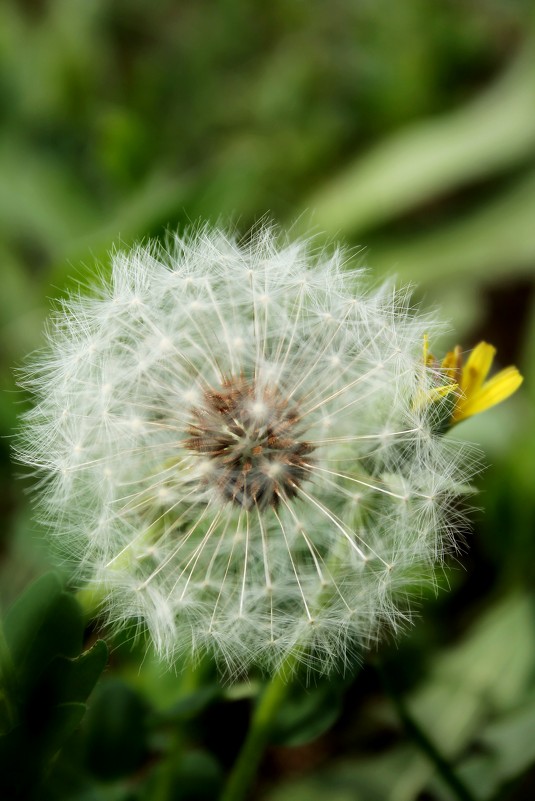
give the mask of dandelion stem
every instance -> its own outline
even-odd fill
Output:
[[[450,763],[437,747],[410,712],[403,699],[394,686],[382,665],[376,663],[376,667],[384,688],[391,701],[408,736],[432,764],[442,779],[459,801],[475,801],[475,797],[466,785],[459,777],[453,769]]]
[[[277,713],[288,692],[291,682],[291,675],[295,669],[296,661],[295,656],[289,656],[266,686],[254,711],[247,735],[243,746],[231,771],[228,781],[221,797],[221,801],[243,801],[247,796],[248,791],[254,779],[272,730]]]

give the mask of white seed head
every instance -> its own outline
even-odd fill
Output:
[[[408,619],[407,595],[418,582],[427,582],[462,521],[457,502],[471,468],[465,448],[434,431],[433,405],[414,401],[422,396],[422,340],[434,320],[410,311],[407,291],[396,292],[390,284],[370,290],[361,271],[350,268],[342,254],[313,253],[308,243],[286,243],[266,229],[245,245],[219,231],[206,230],[173,240],[166,249],[152,246],[114,255],[110,279],[91,296],[70,297],[49,325],[47,350],[26,369],[24,380],[36,397],[36,406],[27,414],[18,448],[19,458],[38,469],[40,505],[59,545],[74,559],[80,580],[102,584],[109,620],[119,626],[131,622],[145,626],[160,654],[170,660],[188,650],[195,657],[209,651],[230,675],[252,666],[274,671],[291,652],[320,672],[345,663],[361,648],[369,646],[385,628],[396,628]]]

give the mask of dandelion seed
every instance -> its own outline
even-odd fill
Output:
[[[40,474],[39,497],[44,519],[76,566],[79,580],[101,586],[106,615],[117,626],[142,623],[160,654],[171,661],[180,653],[211,653],[230,675],[253,666],[272,672],[292,653],[320,672],[345,663],[388,628],[402,627],[410,614],[403,600],[417,580],[430,581],[433,565],[452,545],[460,517],[455,505],[473,467],[465,448],[437,434],[435,404],[419,402],[423,387],[447,396],[451,380],[432,377],[421,356],[421,342],[434,320],[411,312],[407,292],[395,292],[390,284],[370,290],[361,271],[349,268],[342,253],[314,253],[307,243],[285,243],[267,230],[243,245],[221,232],[205,230],[173,241],[167,250],[154,246],[114,255],[110,279],[92,296],[75,296],[66,301],[50,324],[48,349],[25,371],[24,382],[35,394],[36,404],[26,419],[17,452]]]

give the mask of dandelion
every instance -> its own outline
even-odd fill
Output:
[[[420,356],[424,335],[436,327],[432,318],[411,311],[409,295],[388,283],[372,289],[362,271],[351,268],[340,251],[315,253],[308,243],[289,243],[265,229],[245,244],[219,231],[202,230],[161,247],[151,246],[113,255],[111,276],[91,292],[66,299],[48,327],[48,348],[26,369],[24,381],[37,400],[26,417],[18,456],[38,470],[40,509],[59,546],[74,562],[79,582],[101,589],[103,611],[116,627],[132,623],[147,630],[159,654],[170,661],[182,654],[211,654],[230,676],[254,666],[266,672],[276,671],[290,655],[321,672],[342,665],[386,630],[396,630],[410,618],[410,597],[418,583],[433,581],[433,567],[453,545],[461,520],[458,500],[474,467],[466,447],[442,435],[441,405],[414,401],[452,383],[446,370],[432,369]]]

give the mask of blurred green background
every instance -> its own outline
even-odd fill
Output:
[[[440,595],[422,599],[422,618],[402,642],[384,645],[381,657],[412,712],[478,799],[527,800],[535,796],[535,307],[535,14],[530,0],[329,0],[224,0],[220,2],[156,0],[4,0],[0,5],[0,320],[0,447],[1,453],[0,606],[5,610],[50,562],[16,466],[10,464],[10,437],[27,399],[16,389],[13,368],[42,343],[42,327],[53,299],[93,274],[97,259],[106,263],[110,248],[203,220],[233,224],[243,233],[265,216],[300,235],[311,231],[321,241],[347,243],[375,277],[394,274],[415,286],[416,299],[451,321],[451,338],[432,345],[437,354],[459,341],[466,349],[484,338],[497,346],[500,366],[515,362],[527,378],[521,392],[506,404],[461,425],[457,436],[480,443],[489,466],[478,480],[480,490],[467,552],[445,570]],[[214,798],[243,736],[256,683],[221,689],[209,668],[200,675],[164,675],[149,658],[140,670],[138,653],[118,644],[80,726],[75,718],[46,759],[65,744],[38,797],[107,801]],[[454,797],[403,730],[372,662],[350,677],[293,691],[263,765],[254,798],[276,801],[446,801]],[[41,585],[42,596],[64,605],[59,587]]]

